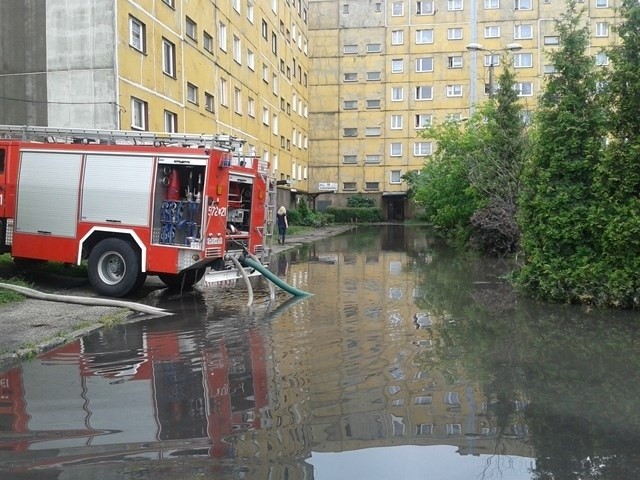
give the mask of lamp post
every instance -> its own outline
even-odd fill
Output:
[[[499,50],[494,50],[486,48],[480,43],[471,43],[466,46],[466,50],[473,51],[479,51],[488,52],[490,55],[490,62],[488,66],[489,70],[489,98],[492,99],[494,95],[494,56],[498,54]],[[515,43],[508,43],[504,48],[504,50],[514,52],[522,49],[522,45]]]

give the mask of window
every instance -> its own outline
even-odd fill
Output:
[[[131,128],[137,130],[147,130],[148,114],[148,107],[147,103],[132,96],[131,101],[132,123]]]
[[[462,433],[462,429],[461,424],[451,424],[447,423],[446,426],[446,431],[447,435],[461,435]]]
[[[129,18],[130,36],[129,43],[132,47],[141,52],[146,53],[146,25],[134,17],[130,16]]]
[[[175,0],[162,0],[163,2],[164,3],[172,8],[175,8]]]
[[[366,75],[366,80],[369,81],[377,81],[381,80],[381,72],[377,71],[378,72],[367,72]]]
[[[391,90],[391,100],[394,101],[402,101],[403,99],[403,87],[392,87]]]
[[[608,6],[608,0],[596,0],[596,8],[607,8]]]
[[[344,128],[343,131],[343,136],[346,137],[357,137],[357,128]]]
[[[379,13],[380,12],[382,11],[382,4],[380,2],[376,2],[374,6],[374,11]]]
[[[373,99],[369,100],[366,100],[366,108],[369,109],[380,109],[381,105],[381,103],[380,99]]]
[[[458,11],[463,10],[463,0],[447,0],[447,5],[448,11]]]
[[[419,73],[428,72],[432,72],[433,70],[433,58],[431,57],[425,57],[421,58],[417,58],[416,61],[416,72]]]
[[[262,20],[261,27],[261,34],[264,40],[267,40],[268,36],[268,29],[267,22],[264,20]]]
[[[428,436],[433,435],[433,425],[431,424],[417,424],[416,427],[416,435],[419,436]]]
[[[357,164],[357,155],[344,155],[343,158],[343,164]]]
[[[415,100],[432,100],[433,98],[433,87],[431,86],[418,86],[415,90]]]
[[[516,92],[518,92],[518,96],[532,96],[533,94],[533,83],[531,82],[518,82],[520,83],[516,83],[515,88]]]
[[[279,130],[278,117],[276,113],[272,113],[272,124],[271,122],[273,136],[274,135],[278,136]],[[284,142],[282,139],[282,145],[284,148]],[[284,136],[281,138],[284,139]]]
[[[394,16],[404,16],[404,2],[400,1],[401,2],[393,2],[392,5],[392,11],[391,15]]]
[[[484,55],[484,66],[487,67],[494,66],[499,66],[500,64],[500,56],[497,54],[492,54],[488,55]]]
[[[463,62],[463,57],[459,55],[455,55],[457,56],[449,56],[447,60],[447,62],[448,68],[462,68]]]
[[[241,11],[240,0],[232,0],[232,6],[234,10],[238,13],[242,12]]]
[[[551,64],[546,64],[543,66],[543,70],[544,74],[552,74],[556,72],[555,65]]]
[[[391,115],[391,123],[390,128],[393,129],[402,129],[403,127],[403,116],[394,114],[395,115]]]
[[[253,51],[249,49],[248,51],[247,49],[247,65],[250,70],[255,71],[255,55]]]
[[[356,183],[354,182],[343,182],[343,191],[355,191],[356,189]]]
[[[381,155],[375,154],[365,155],[365,163],[368,164],[380,164],[381,162]]]
[[[462,96],[462,86],[459,84],[455,84],[451,85],[447,85],[446,94],[447,97],[458,97]]]
[[[220,78],[219,89],[219,98],[220,104],[224,106],[228,106],[228,88],[227,81],[228,80]]]
[[[166,110],[164,112],[164,131],[168,133],[173,133],[177,132],[177,114]]]
[[[204,31],[203,36],[203,45],[204,49],[210,53],[213,53],[213,39],[211,35]]]
[[[609,60],[607,54],[603,52],[598,52],[600,53],[596,54],[595,61],[596,65],[601,66],[607,65],[609,64]]]
[[[416,31],[416,44],[432,44],[433,42],[433,29],[421,29]]]
[[[400,184],[401,182],[401,171],[399,170],[391,170],[390,173],[390,183],[393,184]]]
[[[376,136],[380,136],[381,132],[381,127],[377,126],[379,127],[366,127],[365,130],[365,136],[369,137]]]
[[[395,30],[391,32],[391,44],[394,45],[402,45],[404,42],[404,31],[402,30]]]
[[[484,9],[499,9],[500,7],[500,0],[484,0]]]
[[[416,4],[416,14],[419,15],[433,15],[435,12],[434,5],[434,1],[417,1]]]
[[[185,32],[187,36],[193,40],[197,40],[197,25],[195,21],[188,17],[186,17],[185,24]]]
[[[176,66],[175,61],[175,45],[171,42],[163,38],[162,42],[163,54],[163,72],[171,77],[175,77],[175,70]]]
[[[347,82],[356,82],[357,80],[357,73],[351,72],[346,72],[348,73],[344,73],[344,81]]]
[[[608,37],[609,35],[609,26],[608,22],[596,22],[596,34],[595,32],[596,37]]]
[[[417,129],[422,129],[431,126],[432,122],[432,115],[430,114],[416,114],[414,117],[414,127]]]
[[[515,2],[514,9],[517,10],[532,10],[532,0],[514,0]]]
[[[242,93],[240,89],[238,88],[234,88],[234,109],[235,113],[240,114],[242,114]]]
[[[266,83],[270,82],[269,81],[269,70],[268,65],[264,64],[262,66],[262,80]]]
[[[398,142],[392,142],[390,145],[390,156],[394,156],[394,157],[403,155],[402,154],[402,143]]]
[[[262,121],[265,126],[268,126],[269,124],[270,117],[269,116],[269,110],[267,107],[263,107],[262,112]]]
[[[514,68],[531,68],[533,65],[533,57],[532,53],[517,53],[513,55],[513,62]]]
[[[377,43],[373,44],[367,44],[366,51],[368,53],[378,53],[382,51],[382,47],[380,43]]]
[[[358,104],[357,100],[345,100],[343,103],[343,109],[346,110],[350,110],[357,109]]]
[[[463,32],[462,28],[448,28],[447,33],[447,38],[450,40],[458,40],[463,38]]]
[[[254,7],[253,0],[249,0],[247,3],[247,18],[252,25],[254,22]]]
[[[220,22],[218,28],[218,39],[219,47],[222,51],[226,52],[227,50],[227,27],[225,23]]]
[[[346,54],[357,54],[358,52],[358,47],[359,46],[350,44],[348,45],[344,45],[343,49],[343,53]]]
[[[278,53],[277,36],[275,32],[272,32],[271,45],[272,53],[275,55],[279,54]]]
[[[214,112],[214,97],[211,93],[205,92],[204,97],[205,95],[205,108],[207,111]]]
[[[545,36],[544,39],[544,44],[547,45],[559,45],[559,37],[557,36]]]
[[[379,182],[365,182],[365,190],[370,191],[375,191],[379,190]]]
[[[514,39],[529,39],[533,38],[533,28],[531,24],[524,24],[520,25],[516,25],[514,28]]]
[[[430,142],[417,142],[415,143],[414,144],[414,156],[427,156],[432,154],[432,143]]]
[[[248,97],[247,106],[247,112],[250,117],[255,118],[255,114],[256,110],[255,108],[256,102],[254,98],[250,97]]]
[[[402,73],[404,69],[403,63],[403,59],[392,59],[391,62],[391,69],[392,73]]]
[[[190,83],[187,83],[187,101],[194,104],[198,104],[198,87]]]
[[[500,37],[500,28],[501,27],[493,25],[495,26],[485,26],[484,29],[484,37],[487,38],[496,38]]]
[[[458,112],[454,112],[456,113],[447,113],[445,117],[446,121],[456,122],[460,122],[462,119],[462,114]],[[488,87],[486,91],[488,92]]]
[[[242,54],[241,47],[241,42],[240,38],[234,35],[233,34],[232,46],[232,50],[233,58],[236,63],[241,64],[241,58]]]

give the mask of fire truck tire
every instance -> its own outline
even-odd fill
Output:
[[[98,294],[113,297],[124,297],[141,285],[141,264],[140,255],[130,242],[117,238],[109,238],[99,242],[91,251],[88,261],[88,276],[90,282]]]
[[[162,282],[170,289],[175,290],[180,290],[192,287],[196,283],[201,280],[205,272],[205,267],[200,269],[185,270],[179,274],[174,275],[166,274],[160,274],[159,277]]]

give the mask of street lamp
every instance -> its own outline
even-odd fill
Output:
[[[498,54],[498,50],[494,50],[483,47],[483,45],[479,43],[471,43],[466,46],[466,50],[473,51],[482,51],[490,53],[489,76],[489,99],[493,98],[494,94],[494,56]],[[508,43],[504,48],[504,50],[514,52],[522,49],[522,45],[515,43]]]

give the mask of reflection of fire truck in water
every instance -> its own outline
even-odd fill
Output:
[[[214,282],[217,274],[238,265],[237,258],[243,255],[259,256],[268,250],[266,227],[272,195],[267,162],[242,153],[243,141],[227,135],[158,134],[139,132],[0,126],[0,252],[9,252],[17,260],[51,261],[76,264],[86,261],[91,284],[99,294],[117,297],[126,296],[141,286],[147,275],[157,275],[168,287],[190,287],[207,273]]]

